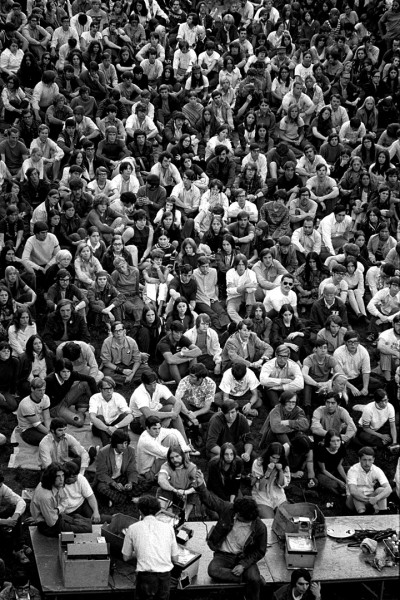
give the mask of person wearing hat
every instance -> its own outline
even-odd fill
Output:
[[[387,498],[391,494],[392,490],[388,480],[384,472],[374,464],[375,460],[375,454],[374,449],[368,446],[364,446],[358,451],[359,463],[351,466],[347,473],[346,502],[347,507],[358,514],[365,514],[367,506],[372,507],[375,514],[377,514],[381,511],[386,511],[387,507]]]
[[[161,379],[165,381],[174,380],[178,385],[184,375],[185,376],[194,360],[201,355],[201,351],[199,347],[192,343],[187,337],[183,335],[184,327],[180,321],[172,321],[170,328],[170,332],[160,340],[157,346],[157,354],[162,361],[159,367],[159,374]]]
[[[276,349],[274,358],[264,363],[261,369],[260,378],[261,385],[264,386],[264,396],[270,408],[272,408],[278,404],[281,391],[290,392],[294,395],[304,388],[304,379],[300,368],[298,364],[290,359],[290,348],[284,344],[280,344]]]
[[[296,250],[294,246],[291,241],[290,237],[285,235],[280,238],[276,241],[275,245],[271,248],[274,258],[280,262],[287,272],[293,274],[296,270],[298,266],[298,262]]]
[[[335,286],[335,297],[341,300],[345,304],[347,301],[349,286],[347,282],[344,278],[347,272],[346,267],[343,265],[335,263],[331,267],[331,277],[325,279],[320,283],[318,293],[320,298],[322,297],[324,289],[327,285],[331,285],[331,284]]]
[[[25,268],[29,273],[38,277],[43,281],[47,269],[56,262],[56,256],[60,248],[58,240],[56,236],[49,232],[49,228],[46,222],[38,221],[33,225],[33,235],[28,238],[25,244],[21,259]]]

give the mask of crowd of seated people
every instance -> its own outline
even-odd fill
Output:
[[[135,1],[61,0],[57,3],[0,1],[0,109],[5,128],[0,147],[0,446],[11,442],[2,414],[14,421],[23,442],[38,451],[42,475],[29,509],[42,534],[56,537],[61,530],[85,531],[105,518],[98,507],[133,504],[153,486],[184,506],[187,519],[199,500],[218,514],[218,499],[228,503],[240,498],[245,484],[260,517],[273,517],[293,479],[304,479],[307,489],[319,487],[335,496],[343,509],[357,514],[386,512],[393,484],[399,496],[398,434],[400,367],[400,3],[338,1],[300,2],[232,0],[222,3],[154,0]],[[26,503],[0,477],[0,535],[11,528],[6,560],[28,560],[20,529]],[[89,422],[95,442],[85,449],[75,437]],[[198,476],[197,457],[209,461],[205,480]],[[96,477],[90,486],[84,470],[95,461]],[[313,585],[308,593],[318,600],[321,591]],[[393,456],[382,470],[382,456]]]

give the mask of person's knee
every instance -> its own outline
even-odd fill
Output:
[[[212,560],[208,566],[208,574],[210,577],[218,579],[219,578],[220,568],[217,562],[213,560]]]

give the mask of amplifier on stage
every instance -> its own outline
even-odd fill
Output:
[[[64,584],[65,588],[103,588],[108,586],[110,567],[110,562],[108,545],[103,537],[99,537],[97,533],[75,534],[71,532],[60,533],[59,540],[59,556]]]

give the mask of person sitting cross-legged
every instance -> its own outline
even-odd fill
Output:
[[[258,600],[260,596],[260,589],[265,584],[259,570],[257,564],[265,555],[267,547],[267,528],[260,518],[255,500],[248,496],[235,499],[233,503],[222,500],[207,489],[204,480],[203,474],[198,471],[196,477],[197,491],[202,502],[211,510],[218,514],[218,521],[208,537],[207,544],[214,553],[213,558],[208,567],[208,574],[217,581],[228,583],[246,583],[246,599],[251,600]]]
[[[346,505],[350,510],[355,511],[359,514],[365,514],[368,508],[372,508],[374,513],[376,514],[387,509],[387,498],[391,494],[392,490],[388,480],[384,472],[374,464],[375,460],[375,452],[370,446],[365,446],[358,451],[359,462],[351,467],[347,474]]]
[[[132,420],[132,415],[125,399],[122,395],[115,392],[116,384],[113,378],[106,376],[99,382],[98,386],[99,392],[91,396],[89,403],[89,417],[92,424],[92,431],[93,435],[100,437],[103,446],[106,446],[110,441],[111,436],[114,431],[118,429],[124,429],[127,431],[128,426]]]
[[[148,489],[148,484],[144,480],[140,480],[138,474],[136,467],[136,459],[134,449],[129,445],[130,441],[129,434],[121,430],[115,430],[111,436],[110,444],[100,449],[97,455],[96,466],[96,472],[94,488],[97,494],[106,498],[114,504],[125,504],[131,501],[132,497],[136,497]]]
[[[393,444],[397,444],[397,430],[395,420],[395,410],[393,405],[388,402],[388,398],[384,389],[377,389],[374,394],[374,400],[365,406],[362,406],[362,415],[358,422],[359,428],[357,435],[357,439],[363,444],[376,448],[381,448]]]
[[[333,430],[340,438],[344,444],[348,444],[355,435],[357,430],[355,424],[348,411],[340,405],[340,397],[334,392],[329,392],[321,397],[321,401],[325,403],[315,409],[312,416],[311,429],[315,443],[323,441],[329,430]]]
[[[178,446],[172,446],[168,449],[167,456],[167,461],[162,465],[158,474],[158,483],[161,489],[157,493],[158,497],[164,497],[183,507],[185,514],[185,520],[188,520],[194,505],[196,495],[194,485],[197,468],[195,464],[190,461],[186,453]]]
[[[67,423],[62,417],[54,417],[50,423],[50,431],[41,441],[39,445],[39,461],[41,468],[45,468],[53,462],[57,462],[62,465],[69,461],[74,460],[80,468],[80,473],[84,474],[86,468],[89,464],[89,454],[73,435],[67,433]]]
[[[252,370],[242,363],[238,362],[233,362],[232,367],[224,372],[220,386],[222,394],[218,393],[215,398],[216,405],[221,405],[224,401],[233,400],[237,402],[242,412],[250,423],[252,419],[258,415],[258,409],[262,404],[262,400],[261,395],[258,389],[260,385],[259,380]]]

